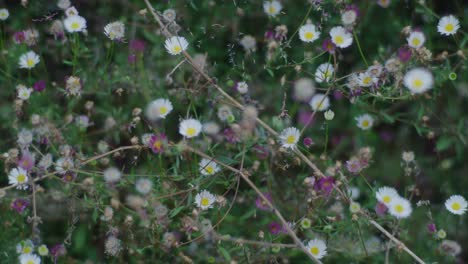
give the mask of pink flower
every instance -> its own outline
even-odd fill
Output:
[[[270,208],[268,204],[260,197],[258,197],[255,202],[256,206],[258,209],[266,211],[266,210],[270,210]],[[267,199],[271,204],[272,202],[272,197],[270,193],[263,193],[263,194]]]
[[[375,207],[375,211],[378,216],[384,216],[388,209],[385,204],[378,202]]]
[[[167,138],[165,134],[163,133],[159,133],[161,134],[152,135],[148,143],[149,147],[155,154],[162,153],[164,150],[164,148],[167,144]]]
[[[11,204],[11,209],[15,210],[16,211],[20,214],[30,205],[29,201],[24,199],[18,198],[19,199],[15,199]]]
[[[321,178],[315,181],[314,188],[316,191],[319,191],[327,195],[329,195],[333,189],[334,188],[335,180],[332,176],[328,177]]]
[[[22,168],[27,171],[29,171],[34,167],[35,161],[34,157],[31,155],[29,151],[24,151],[21,158],[18,162],[18,166]]]

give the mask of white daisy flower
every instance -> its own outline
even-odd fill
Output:
[[[284,129],[281,133],[279,137],[284,148],[291,148],[291,149],[295,147],[300,138],[300,132],[297,128],[293,127],[289,127],[289,128]]]
[[[318,39],[320,35],[320,32],[316,30],[316,29],[315,25],[311,24],[308,24],[301,26],[299,30],[299,37],[303,42],[307,42],[310,43]]]
[[[40,62],[40,59],[38,55],[33,51],[30,51],[20,56],[19,63],[20,68],[32,69],[33,68]]]
[[[174,36],[165,40],[165,47],[169,54],[170,53],[172,55],[177,55],[181,53],[186,50],[189,44],[185,38],[184,37],[180,37]]]
[[[55,170],[60,174],[63,174],[70,170],[74,168],[74,163],[72,159],[68,157],[61,157],[63,158],[59,158],[56,162]]]
[[[468,204],[467,200],[463,197],[459,195],[453,195],[448,199],[447,199],[445,203],[445,208],[446,206],[447,210],[454,214],[459,215],[463,215],[467,210]]]
[[[315,81],[319,83],[324,82],[329,82],[332,77],[334,72],[334,68],[332,64],[328,63],[324,63],[320,65],[319,65],[315,73]]]
[[[293,95],[296,100],[304,102],[308,102],[316,91],[316,88],[312,80],[308,78],[301,78],[296,81],[295,80],[294,86]]]
[[[9,13],[8,9],[3,8],[1,9],[0,10],[0,20],[5,21],[7,18],[8,20],[9,14]]]
[[[104,28],[104,33],[109,39],[114,40],[121,40],[124,38],[125,34],[125,26],[122,22],[118,21],[107,24]]]
[[[187,138],[191,138],[195,137],[199,135],[202,129],[202,125],[198,120],[194,119],[185,119],[187,120],[182,120],[179,125],[179,133],[185,137]]]
[[[341,18],[343,24],[346,25],[351,25],[355,22],[357,18],[357,14],[355,10],[350,9],[342,13]]]
[[[195,200],[196,205],[203,210],[205,210],[213,207],[213,203],[216,201],[216,197],[212,194],[209,192],[205,190],[202,190],[201,192],[196,195]]]
[[[363,130],[367,130],[371,128],[372,127],[374,123],[374,119],[368,114],[364,114],[355,118],[356,122],[357,122],[357,126]]]
[[[159,119],[165,119],[168,114],[173,110],[173,105],[168,99],[160,98],[149,103],[146,109],[145,113],[147,118],[152,121],[155,121]]]
[[[347,31],[344,27],[339,26],[331,28],[330,33],[329,33],[331,37],[332,42],[338,47],[340,48],[344,48],[348,47],[352,44],[353,40],[352,34]]]
[[[406,87],[414,94],[423,93],[432,88],[434,81],[432,73],[428,70],[423,68],[414,68],[407,72],[404,77],[403,82]]]
[[[456,17],[452,15],[447,15],[449,16],[445,16],[440,19],[437,28],[439,33],[447,36],[456,34],[456,33],[460,27],[459,21]]]
[[[118,182],[121,178],[122,174],[120,170],[115,167],[109,167],[103,171],[103,175],[106,182],[111,183]]]
[[[40,257],[34,254],[22,254],[19,256],[20,264],[40,264],[41,262],[41,261]]]
[[[86,19],[78,15],[73,15],[75,16],[70,16],[65,19],[63,23],[64,23],[65,28],[69,33],[80,32],[84,31],[87,27],[87,24]]]
[[[264,1],[263,6],[265,13],[269,16],[274,17],[279,14],[282,9],[282,6],[280,2],[278,1]]]
[[[327,249],[326,245],[324,241],[319,239],[316,239],[309,241],[306,245],[307,250],[317,259],[321,259],[322,258],[327,254]]]
[[[245,82],[238,82],[236,86],[237,91],[242,94],[246,94],[248,91],[248,84]]]
[[[399,195],[397,191],[393,188],[389,187],[382,187],[377,190],[376,195],[377,200],[382,203],[389,207],[392,202],[397,198],[399,197]]]
[[[246,52],[254,52],[256,49],[256,40],[253,36],[249,35],[245,35],[239,42],[242,47],[243,47]]]
[[[378,78],[377,78],[373,76],[368,72],[363,72],[365,73],[360,73],[358,76],[358,81],[360,86],[363,87],[369,87],[378,82]]]
[[[77,10],[74,6],[72,6],[70,7],[65,10],[65,14],[67,17],[79,15],[79,14]]]
[[[33,90],[32,88],[28,88],[22,85],[20,85],[17,89],[18,94],[18,98],[24,101],[29,99],[30,95],[31,94]]]
[[[149,193],[152,189],[152,187],[153,185],[151,180],[146,178],[140,178],[142,179],[138,179],[135,184],[135,187],[138,192],[144,195]]]
[[[407,39],[408,45],[413,48],[419,48],[423,46],[425,42],[425,36],[422,32],[416,31],[412,32],[411,32]]]
[[[26,190],[28,187],[27,183],[29,179],[27,175],[27,171],[22,168],[18,167],[11,170],[8,176],[9,184],[12,185],[17,185],[16,188],[22,190]]]
[[[216,173],[220,171],[220,169],[217,163],[209,159],[203,158],[199,163],[199,170],[201,174],[206,176],[210,175],[214,175]]]
[[[71,3],[70,0],[59,0],[57,3],[57,5],[60,9],[65,10],[69,7],[70,7]]]
[[[410,216],[412,212],[412,208],[411,203],[406,199],[401,197],[397,197],[393,199],[394,200],[390,203],[389,212],[389,213],[399,219],[406,218]]]
[[[316,111],[323,111],[327,110],[330,106],[330,101],[327,95],[326,97],[325,94],[317,94],[315,95],[314,95],[309,103],[313,110]]]

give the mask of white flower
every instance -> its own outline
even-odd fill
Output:
[[[281,133],[279,137],[284,148],[294,148],[299,140],[300,138],[300,132],[297,128],[293,127],[289,127],[289,128],[284,129]]]
[[[199,207],[203,210],[205,210],[213,207],[213,203],[216,201],[216,197],[212,194],[209,192],[205,190],[202,191],[196,195],[195,200],[196,205]]]
[[[49,253],[49,251],[46,245],[42,244],[44,245],[39,246],[37,250],[40,256],[47,256]]]
[[[357,122],[357,126],[363,130],[367,130],[371,128],[372,127],[374,123],[374,119],[368,114],[364,114],[355,118],[356,122]]]
[[[18,94],[18,98],[25,101],[29,99],[30,95],[33,90],[32,88],[28,88],[22,85],[20,85],[17,89]]]
[[[104,28],[104,33],[109,39],[114,40],[121,40],[124,38],[125,32],[125,26],[122,22],[118,21],[107,24]]]
[[[352,201],[351,202],[349,208],[350,212],[354,214],[354,213],[358,213],[361,209],[361,207],[359,203]]]
[[[170,54],[173,55],[177,55],[181,53],[186,50],[189,44],[185,38],[184,37],[180,37],[174,36],[165,40],[165,47]]]
[[[299,101],[306,102],[310,100],[312,96],[315,92],[316,88],[312,80],[308,78],[299,78],[294,84],[294,91],[293,89],[294,94],[293,95],[295,99]]]
[[[0,20],[5,21],[7,18],[8,20],[9,15],[9,11],[7,9],[3,8],[1,9],[0,10]]]
[[[61,158],[57,159],[55,169],[58,173],[63,174],[70,170],[74,168],[74,163],[72,159],[68,157],[63,157]]]
[[[351,25],[355,22],[357,18],[357,14],[355,10],[350,9],[342,13],[341,18],[343,24],[346,25]]]
[[[82,17],[78,15],[74,15],[76,16],[70,16],[65,19],[64,22],[65,29],[70,33],[79,32],[85,31],[87,27],[86,20]]]
[[[236,87],[238,92],[242,94],[244,94],[248,92],[248,84],[245,82],[238,82]]]
[[[360,195],[360,190],[359,188],[355,186],[352,186],[348,188],[348,192],[347,192],[351,199],[354,200],[358,199]]]
[[[326,97],[325,94],[317,94],[315,95],[314,95],[309,103],[313,110],[316,111],[324,111],[328,109],[330,105],[330,101],[327,95]]]
[[[406,87],[414,94],[423,93],[432,88],[434,81],[432,73],[428,70],[423,68],[414,68],[407,72],[404,77],[403,82]]]
[[[447,36],[456,34],[456,33],[460,27],[459,21],[456,17],[452,15],[447,15],[449,16],[445,16],[440,19],[437,28],[439,33]]]
[[[280,2],[278,1],[264,1],[263,6],[265,13],[269,16],[274,17],[278,14],[279,14],[282,9],[282,6]]]
[[[340,26],[339,26],[331,28],[330,33],[329,33],[331,37],[332,42],[338,47],[340,48],[344,48],[348,47],[352,44],[353,40],[352,34],[347,31],[346,30],[346,29]]]
[[[201,123],[198,120],[194,119],[185,119],[187,120],[182,120],[179,125],[179,133],[185,137],[190,138],[192,138],[198,136],[201,131],[202,127]]]
[[[319,239],[316,239],[309,241],[306,246],[307,250],[317,259],[320,259],[324,257],[327,253],[327,249],[326,245],[324,241]]]
[[[40,257],[34,254],[22,254],[19,256],[20,264],[40,264],[41,262],[41,261]]]
[[[254,52],[256,49],[256,41],[254,37],[250,35],[245,35],[239,42],[242,47],[243,45],[244,50],[247,52]]]
[[[20,68],[32,69],[33,68],[39,63],[40,59],[38,55],[33,51],[30,51],[20,56],[19,63]]]
[[[142,178],[143,179],[138,179],[135,184],[136,189],[139,193],[144,194],[144,195],[149,193],[152,189],[152,182],[150,179]]]
[[[316,30],[316,27],[312,24],[308,24],[301,26],[299,30],[299,37],[303,42],[307,42],[309,43],[314,41],[318,39],[320,35],[320,32]]]
[[[220,171],[220,169],[217,164],[217,163],[209,159],[203,158],[199,163],[199,169],[201,174],[206,176],[210,175],[214,175],[216,173]]]
[[[163,13],[163,15],[162,13],[164,19],[168,22],[172,22],[176,20],[177,15],[174,9],[166,9]]]
[[[45,155],[40,159],[40,160],[38,164],[38,168],[39,167],[46,170],[51,166],[53,162],[53,158],[51,154],[49,153]]]
[[[369,72],[363,72],[365,73],[360,73],[358,76],[358,81],[360,86],[363,87],[369,87],[378,82],[378,80],[377,78],[372,76]]]
[[[115,167],[110,167],[103,171],[103,174],[105,181],[111,183],[116,182],[120,180],[122,175],[121,171]]]
[[[447,199],[445,203],[445,208],[446,206],[447,210],[454,214],[459,215],[463,215],[467,210],[468,204],[467,200],[463,197],[459,195],[453,195],[448,199]]]
[[[27,171],[22,168],[18,167],[11,170],[8,176],[9,184],[12,185],[17,185],[17,187],[15,188],[25,190],[29,187],[28,186],[27,184],[28,180]]]
[[[81,95],[82,87],[81,79],[79,77],[73,76],[71,76],[67,78],[65,87],[66,89],[66,94],[69,96],[79,96]]]
[[[425,37],[423,33],[418,31],[413,31],[415,32],[411,32],[407,39],[408,45],[413,48],[418,48],[422,47],[425,42]]]
[[[57,6],[61,9],[64,10],[68,8],[68,6],[69,8],[71,4],[70,0],[60,0],[57,2]]]
[[[324,63],[320,65],[319,65],[315,73],[315,81],[319,83],[324,82],[328,82],[331,78],[332,77],[334,72],[334,68],[332,64],[328,63]]]
[[[30,130],[24,129],[22,129],[18,134],[18,139],[17,141],[19,145],[23,148],[27,146],[32,142],[33,138],[33,134]]]
[[[146,116],[149,120],[153,121],[157,120],[161,118],[164,119],[173,109],[173,105],[168,99],[160,98],[149,103],[147,107],[145,112]]]
[[[412,212],[412,208],[411,203],[406,199],[401,197],[397,197],[393,199],[394,200],[390,203],[389,212],[389,213],[399,219],[406,218],[410,216]]]
[[[329,121],[333,120],[333,119],[335,115],[335,113],[330,109],[328,110],[324,113],[324,115],[325,119]]]
[[[203,132],[206,134],[213,136],[217,135],[220,131],[221,128],[220,127],[216,122],[208,122],[203,124]]]
[[[399,195],[397,191],[393,188],[389,187],[382,187],[377,190],[376,195],[377,200],[382,203],[389,207],[392,202],[397,198],[399,197]]]
[[[73,6],[70,7],[65,10],[65,13],[67,17],[78,15],[80,14],[78,13],[77,9]]]

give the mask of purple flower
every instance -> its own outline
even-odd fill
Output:
[[[28,151],[24,151],[21,158],[18,162],[18,166],[21,168],[22,168],[27,171],[29,171],[34,167],[35,161],[34,156]]]
[[[33,85],[33,89],[38,92],[43,92],[41,91],[45,90],[46,86],[46,82],[44,80],[40,80],[36,82]]]
[[[316,181],[314,185],[314,189],[327,195],[329,195],[333,189],[334,188],[335,180],[332,176],[328,177],[321,178],[317,180]]]
[[[388,209],[386,205],[382,203],[378,202],[375,207],[375,211],[378,216],[384,216]]]
[[[343,94],[340,90],[335,90],[333,94],[333,96],[335,100],[339,100],[343,99],[344,95]]]
[[[385,143],[389,143],[393,140],[394,134],[392,132],[384,130],[385,131],[381,131],[380,134],[379,134],[383,141],[387,142]]]
[[[363,167],[363,165],[360,160],[356,159],[352,159],[347,161],[346,162],[346,167],[349,172],[356,175],[357,174],[359,174]]]
[[[225,128],[223,132],[225,138],[229,143],[234,144],[240,142],[240,139],[236,134],[231,128]]]
[[[50,249],[50,253],[53,258],[54,258],[54,262],[56,263],[58,257],[63,256],[66,254],[66,249],[64,245],[62,244],[57,244]]]
[[[143,52],[145,48],[145,42],[143,40],[133,39],[135,40],[131,40],[129,45],[131,50],[135,52]]]
[[[329,54],[334,54],[336,49],[336,47],[334,43],[333,43],[331,39],[328,38],[324,40],[322,44],[322,49],[326,52],[331,53]]]
[[[148,143],[149,147],[155,154],[162,153],[164,150],[164,148],[167,144],[167,138],[165,134],[163,133],[159,133],[161,134],[152,135]]]
[[[270,208],[268,204],[260,197],[258,197],[255,202],[256,206],[258,209],[266,211],[266,210],[270,210]],[[272,197],[270,193],[263,193],[263,194],[270,203],[272,203]]]
[[[350,4],[352,5],[348,5],[345,9],[347,11],[351,10],[355,12],[357,18],[358,17],[360,16],[360,12],[358,6],[354,4]]]
[[[11,209],[15,210],[16,212],[20,214],[24,212],[24,211],[29,205],[30,204],[29,201],[24,199],[18,198],[19,199],[15,199],[11,204]]]
[[[76,176],[77,176],[75,172],[71,171],[66,171],[62,176],[62,180],[66,183],[73,182],[75,180]]]
[[[268,158],[269,154],[269,153],[268,149],[264,146],[259,145],[255,145],[253,148],[253,151],[258,159],[264,160],[264,159]]]
[[[437,231],[436,226],[434,223],[430,223],[427,225],[427,229],[430,234],[432,234],[436,232]]]
[[[24,32],[25,31],[19,31],[14,34],[14,40],[16,44],[21,44],[26,40],[26,36]]]
[[[128,63],[133,64],[136,62],[136,58],[137,58],[135,54],[130,54],[128,57]]]
[[[398,50],[398,56],[401,62],[405,63],[406,62],[410,60],[412,53],[411,49],[405,45]]]
[[[316,116],[312,117],[312,112],[311,112],[307,110],[300,110],[298,116],[298,120],[299,124],[305,126],[310,119],[310,121],[309,125],[313,125],[315,121],[315,117]]]
[[[276,235],[281,234],[279,233],[283,233],[283,229],[284,229],[282,225],[280,223],[276,222],[271,222],[268,226],[268,228],[271,234]]]
[[[306,136],[303,140],[303,144],[307,147],[309,147],[314,143],[312,139],[313,138],[307,137]]]
[[[269,40],[271,40],[275,38],[275,32],[272,30],[267,30],[264,35],[265,38]]]

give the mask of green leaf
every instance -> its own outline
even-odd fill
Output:
[[[175,209],[171,211],[170,218],[172,218],[181,212],[185,207],[183,206],[176,208]]]
[[[229,252],[224,248],[220,246],[218,246],[218,249],[221,254],[227,261],[231,261],[231,258]]]
[[[450,148],[453,143],[453,140],[451,138],[445,137],[440,137],[436,144],[436,150],[439,151],[443,151],[449,148]]]

